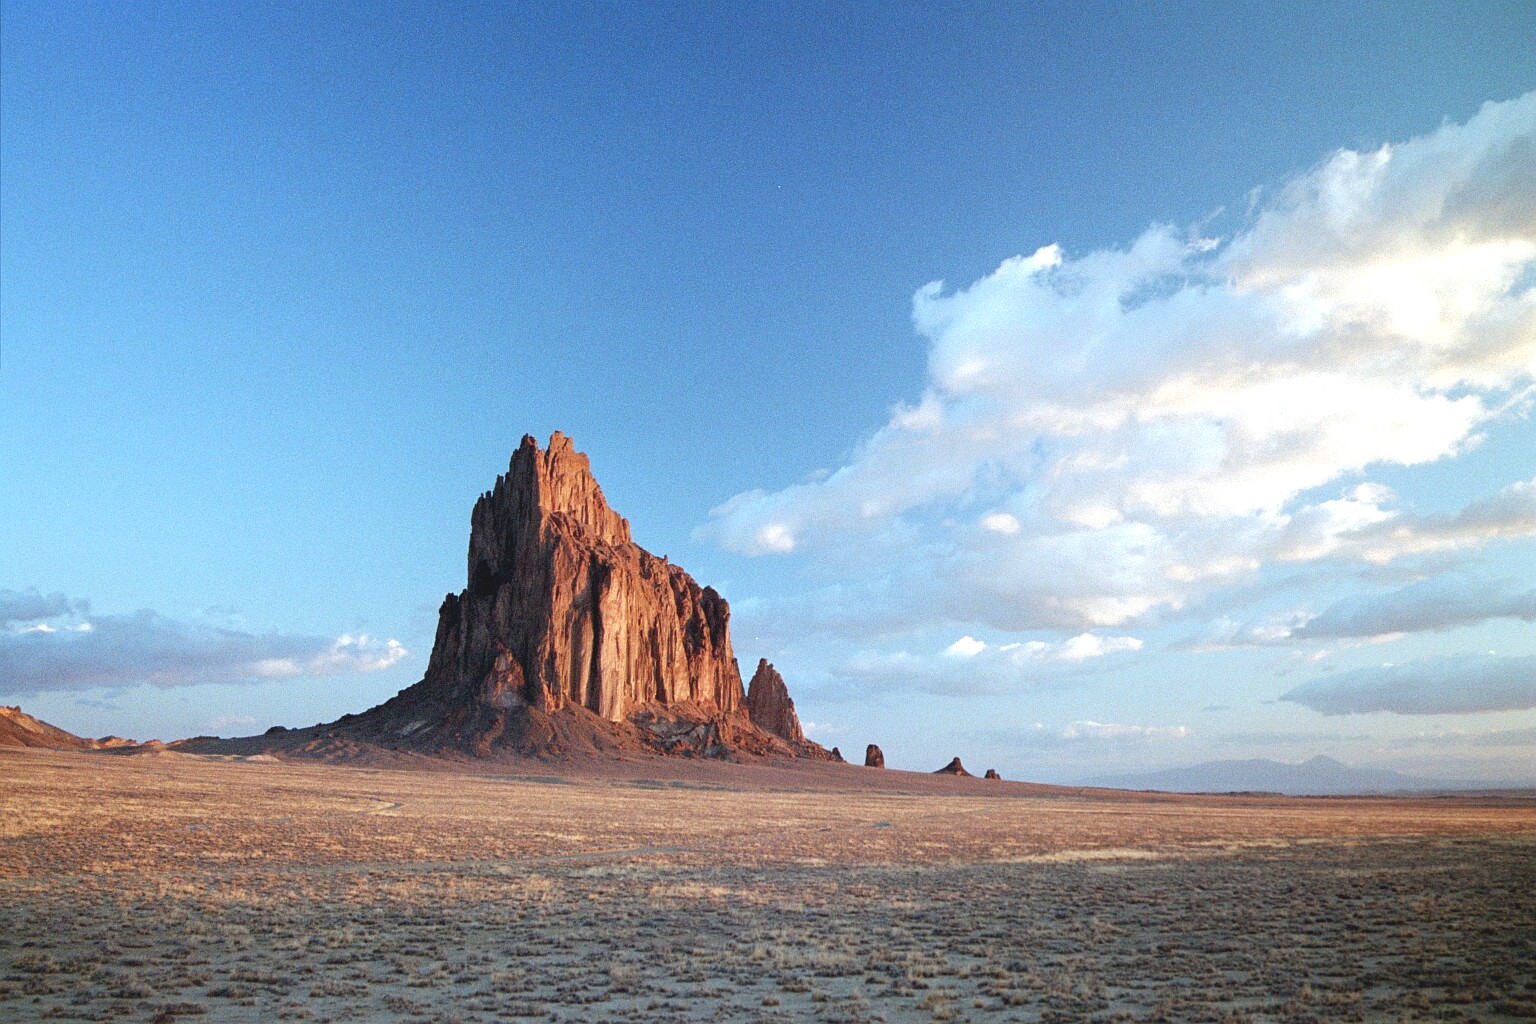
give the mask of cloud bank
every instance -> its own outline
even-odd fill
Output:
[[[1536,656],[1443,657],[1351,671],[1307,682],[1285,693],[1281,699],[1298,703],[1329,716],[1383,711],[1406,715],[1471,713],[1536,709]]]
[[[1006,630],[1088,630],[1151,621],[1272,566],[1334,560],[1376,564],[1536,534],[1536,480],[1517,481],[1451,515],[1421,515],[1365,475],[1375,466],[1415,466],[1453,457],[1478,444],[1487,425],[1530,407],[1536,373],[1536,92],[1509,102],[1488,104],[1468,122],[1370,152],[1340,151],[1281,190],[1236,233],[1220,239],[1157,224],[1127,247],[1071,256],[1054,244],[1010,260],[965,289],[928,284],[914,296],[913,323],[929,344],[928,385],[919,402],[902,406],[832,474],[777,491],[747,491],[718,506],[698,534],[749,555],[798,554],[831,566],[858,564],[868,592],[838,595],[878,604],[866,614],[885,628],[946,618]]]
[[[140,685],[173,687],[219,682],[253,682],[292,677],[375,672],[393,666],[410,653],[398,642],[348,634],[335,639],[273,632],[253,633],[220,625],[175,620],[148,610],[125,615],[87,615],[88,604],[34,591],[0,590],[0,690],[12,694]]]
[[[1451,577],[1430,579],[1386,594],[1350,598],[1337,602],[1292,632],[1292,636],[1303,639],[1370,638],[1397,634],[1442,630],[1495,618],[1515,618],[1536,622],[1536,589],[1528,589],[1508,580],[1488,581]]]
[[[1509,579],[1485,579],[1460,573],[1428,578],[1388,592],[1355,595],[1336,601],[1317,614],[1300,608],[1252,625],[1224,617],[1214,622],[1204,634],[1176,644],[1177,649],[1197,651],[1243,647],[1288,646],[1336,641],[1367,641],[1393,639],[1404,635],[1447,630],[1501,618],[1536,621],[1536,590]]]

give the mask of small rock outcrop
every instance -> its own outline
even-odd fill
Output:
[[[782,676],[767,659],[761,659],[750,682],[745,701],[747,712],[754,725],[792,744],[803,743],[805,738],[795,708]]]
[[[1001,780],[1001,777],[997,770],[989,768],[985,773],[984,778],[990,780]]]
[[[974,777],[964,767],[959,756],[952,759],[949,763],[942,768],[935,771],[934,774],[942,774],[967,777]]]
[[[839,747],[835,746],[830,749],[830,759],[835,762],[840,763],[846,763],[840,751]]]
[[[864,762],[864,767],[877,768],[885,768],[885,760],[881,749],[878,745],[870,744],[867,747]]]

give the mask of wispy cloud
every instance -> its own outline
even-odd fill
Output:
[[[206,622],[175,620],[146,609],[132,614],[88,615],[87,604],[54,595],[43,598],[34,591],[0,591],[0,688],[12,694],[140,685],[167,687],[378,671],[400,662],[409,652],[394,639],[376,640],[365,635],[344,635],[335,639],[275,632],[255,633]]]
[[[1081,720],[1059,725],[1036,723],[1023,729],[1009,730],[991,734],[997,742],[1023,747],[1048,749],[1082,745],[1113,746],[1185,739],[1192,735],[1192,731],[1185,725],[1167,726],[1155,726],[1100,722],[1089,720]]]
[[[1299,547],[1281,551],[1281,556],[1297,560],[1324,555],[1357,559],[1381,565],[1407,556],[1477,548],[1496,540],[1536,536],[1536,478],[1514,482],[1496,493],[1474,500],[1455,514],[1422,516],[1395,511],[1388,507],[1393,495],[1380,487],[1373,494],[1379,500],[1359,505],[1360,524],[1345,530],[1321,530],[1309,548],[1307,540],[1288,538]]]
[[[1090,632],[1084,632],[1059,643],[1038,640],[997,644],[989,644],[966,634],[947,647],[944,652],[948,656],[968,659],[990,654],[1013,665],[1022,667],[1032,662],[1054,662],[1077,663],[1112,654],[1139,651],[1144,644],[1139,638],[1128,636],[1103,636]]]
[[[1086,631],[1059,642],[1034,641],[994,644],[966,635],[933,653],[862,651],[833,668],[834,678],[864,688],[921,690],[940,693],[982,693],[1009,689],[1021,684],[1048,682],[1084,670],[1090,662],[1135,654],[1144,644],[1139,638],[1128,636],[1105,636]]]
[[[1215,590],[1251,580],[1267,566],[1333,560],[1380,563],[1536,534],[1536,481],[1519,481],[1448,516],[1421,515],[1386,488],[1360,477],[1378,465],[1412,466],[1455,457],[1476,443],[1489,423],[1528,409],[1536,376],[1536,192],[1536,95],[1486,106],[1469,122],[1371,152],[1341,151],[1286,186],[1240,230],[1222,239],[1157,224],[1127,247],[1074,256],[1053,245],[1006,261],[992,274],[958,291],[936,282],[917,291],[912,318],[929,345],[928,388],[917,403],[900,406],[843,466],[820,480],[735,495],[698,532],[731,550],[858,565],[877,608],[842,624],[848,633],[931,621],[936,607],[952,620],[1005,630],[1114,628],[1177,611]]]
[[[1536,708],[1536,656],[1507,656],[1486,655],[1430,658],[1402,664],[1359,669],[1309,681],[1288,691],[1280,699],[1301,704],[1326,715],[1384,712],[1411,715],[1492,712]]]
[[[1536,750],[1536,727],[1481,731],[1458,729],[1437,730],[1393,739],[1386,744],[1390,749],[1401,749],[1455,747],[1508,748]]]

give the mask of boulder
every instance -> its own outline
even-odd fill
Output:
[[[864,762],[864,767],[877,768],[885,768],[885,763],[883,753],[880,747],[874,744],[869,744],[867,747]]]

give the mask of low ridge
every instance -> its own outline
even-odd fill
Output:
[[[132,746],[132,741],[113,736],[95,739],[78,736],[23,712],[19,706],[0,706],[0,747],[14,747],[85,750],[93,750]]]

